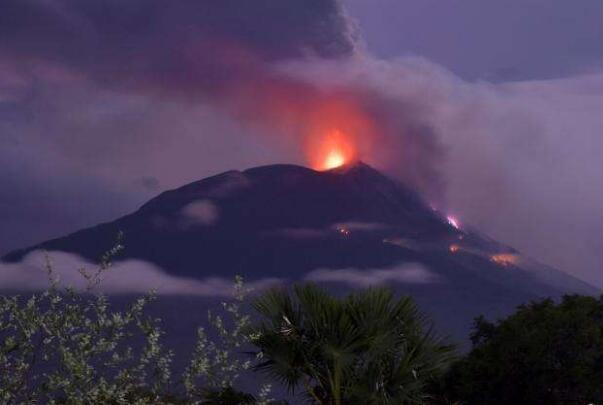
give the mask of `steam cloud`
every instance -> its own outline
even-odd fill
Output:
[[[172,187],[221,170],[279,161],[305,163],[300,153],[324,122],[354,135],[362,159],[393,174],[421,190],[433,203],[452,210],[468,222],[544,261],[601,284],[603,217],[603,198],[602,137],[603,74],[568,79],[509,84],[469,83],[425,59],[410,57],[392,61],[377,60],[363,51],[353,23],[337,0],[295,0],[285,2],[234,0],[216,2],[147,0],[97,2],[61,0],[43,2],[7,0],[0,15],[0,125],[0,158],[6,167],[0,173],[0,183],[6,192],[0,196],[0,218],[6,226],[0,232],[0,251],[33,242],[19,237],[21,227],[40,229],[31,239],[43,239],[120,215],[156,192],[148,184]],[[217,214],[205,207],[195,217],[212,221]],[[80,202],[85,190],[95,193],[88,201]],[[48,183],[49,174],[60,182]]]

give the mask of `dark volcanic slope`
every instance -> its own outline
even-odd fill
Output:
[[[595,289],[570,276],[523,258],[513,250],[471,231],[454,229],[444,217],[430,208],[417,194],[366,165],[360,163],[323,173],[294,165],[276,165],[223,173],[161,194],[133,213],[122,218],[26,249],[10,253],[3,260],[16,262],[30,251],[38,249],[72,252],[93,260],[114,243],[116,235],[122,230],[126,249],[123,259],[134,258],[153,262],[172,274],[194,277],[245,275],[249,280],[275,276],[297,281],[315,269],[363,269],[390,268],[407,263],[419,263],[436,275],[437,281],[425,282],[400,281],[391,286],[415,296],[419,303],[441,321],[460,333],[466,331],[469,320],[479,313],[501,315],[522,302],[544,296],[557,296],[566,292],[597,293]],[[498,254],[507,254],[498,263],[491,258]]]
[[[349,168],[320,173],[300,166],[280,165],[255,168],[243,172],[231,171],[166,192],[153,199],[131,215],[23,250],[8,254],[4,259],[8,261],[18,260],[29,251],[37,249],[58,250],[77,253],[89,259],[96,259],[113,244],[119,231],[125,234],[125,258],[138,258],[153,262],[173,273],[191,276],[210,274],[247,274],[253,276],[292,276],[317,267],[377,267],[396,263],[400,255],[400,248],[382,243],[382,238],[391,235],[430,239],[452,236],[455,232],[416,195],[368,166],[360,163]],[[344,239],[335,225],[350,222],[369,228],[385,228],[375,232],[354,232]]]

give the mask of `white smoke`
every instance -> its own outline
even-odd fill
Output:
[[[281,68],[287,73],[329,88],[350,88],[373,95],[368,107],[376,111],[387,105],[399,106],[394,111],[413,111],[413,120],[423,123],[435,136],[444,153],[434,159],[427,150],[416,156],[417,160],[430,161],[438,172],[441,183],[424,185],[423,190],[442,188],[442,200],[436,203],[458,214],[461,220],[546,263],[596,284],[603,285],[603,209],[603,159],[603,115],[599,113],[603,102],[603,73],[562,79],[498,84],[464,81],[440,66],[420,58],[407,58],[384,62],[366,56],[343,62],[330,62],[306,64],[288,64]],[[406,180],[408,175],[408,167],[405,162],[405,128],[403,123],[387,133],[388,146],[362,158],[370,163]],[[395,120],[386,114],[384,119]]]

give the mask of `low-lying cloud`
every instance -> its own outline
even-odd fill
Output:
[[[343,284],[355,287],[364,287],[386,285],[395,283],[406,284],[426,284],[442,282],[442,278],[438,275],[430,271],[423,265],[416,263],[407,263],[384,269],[320,269],[314,270],[305,276],[305,280],[317,282],[330,282]]]
[[[389,226],[383,223],[367,222],[354,222],[346,222],[334,224],[331,229],[339,230],[344,229],[352,231],[377,231],[387,229]]]
[[[154,264],[139,260],[126,260],[115,263],[107,270],[102,273],[99,284],[95,286],[95,290],[110,294],[143,294],[153,290],[159,295],[181,295],[207,297],[231,297],[233,292],[234,280],[218,277],[209,277],[200,279],[172,276]],[[94,274],[98,266],[76,255],[63,252],[51,252],[45,253],[36,250],[26,256],[21,262],[12,264],[0,262],[0,289],[6,291],[36,291],[46,289],[50,284],[46,265],[49,258],[53,273],[53,278],[57,279],[61,286],[84,290],[89,285],[86,279],[78,270],[83,269],[90,275]],[[282,280],[274,278],[267,278],[258,280],[245,282],[245,286],[253,291],[259,291],[280,284]]]

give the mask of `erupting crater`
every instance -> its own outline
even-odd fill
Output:
[[[316,145],[310,148],[309,159],[312,167],[317,170],[322,171],[326,171],[343,166],[357,160],[357,154],[356,147],[352,139],[342,132],[338,130],[333,130]]]
[[[337,150],[332,150],[326,157],[323,165],[325,170],[327,170],[339,167],[345,164],[346,162],[345,158],[341,152]]]

